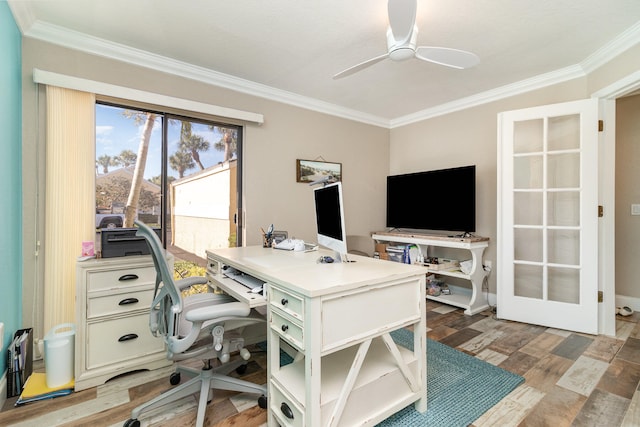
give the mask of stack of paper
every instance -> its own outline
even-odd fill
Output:
[[[16,401],[15,406],[17,406],[31,402],[54,398],[55,397],[67,395],[73,392],[74,386],[74,381],[73,379],[68,383],[64,385],[52,388],[47,387],[46,382],[46,373],[32,373],[28,379],[18,400]]]

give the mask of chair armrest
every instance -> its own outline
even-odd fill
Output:
[[[250,307],[246,304],[241,302],[228,302],[230,303],[215,304],[190,310],[186,313],[184,318],[189,321],[196,323],[220,318],[241,317],[245,317],[249,315],[251,311]]]
[[[175,283],[177,287],[181,290],[185,289],[193,285],[206,284],[208,283],[208,279],[206,277],[200,276],[196,276],[192,277],[188,277],[183,279],[176,280]]]

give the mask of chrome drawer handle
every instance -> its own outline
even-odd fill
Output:
[[[293,412],[289,406],[284,402],[283,402],[280,407],[281,411],[286,417],[290,419],[294,419],[294,416]]]
[[[134,333],[130,333],[132,334],[126,334],[122,336],[118,339],[118,342],[124,342],[137,339],[138,337],[138,335]]]
[[[135,280],[139,278],[136,274],[126,274],[117,279],[120,281],[124,281]]]
[[[284,332],[286,332],[288,329],[288,325],[284,324],[281,326],[281,330]]]
[[[281,301],[281,305],[285,306],[286,305],[288,304],[288,300],[286,298],[282,298]]]
[[[128,305],[137,303],[140,301],[136,298],[127,298],[122,300],[117,304],[121,306]]]

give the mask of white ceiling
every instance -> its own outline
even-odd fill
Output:
[[[393,126],[514,93],[582,75],[602,62],[640,42],[640,0],[418,0],[418,45],[444,46],[471,51],[481,57],[480,65],[466,70],[458,70],[412,59],[404,62],[384,61],[346,78],[335,80],[331,76],[342,70],[386,51],[387,4],[385,0],[45,0],[9,0],[9,4],[23,35],[151,67],[297,105],[382,125]]]

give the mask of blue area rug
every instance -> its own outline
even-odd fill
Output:
[[[427,338],[427,411],[423,414],[416,411],[413,404],[406,407],[380,423],[378,427],[467,427],[524,381],[522,377],[433,340]],[[403,329],[390,333],[396,343],[413,351],[413,332]],[[294,361],[286,352],[281,351],[280,365],[284,366]],[[265,342],[257,344],[260,348],[266,351],[267,346]]]
[[[428,338],[427,340],[427,412],[421,414],[415,410],[413,404],[396,413],[377,426],[383,427],[396,426],[465,427],[472,423],[525,380],[524,378]],[[402,329],[391,333],[396,343],[413,350],[413,332]]]

